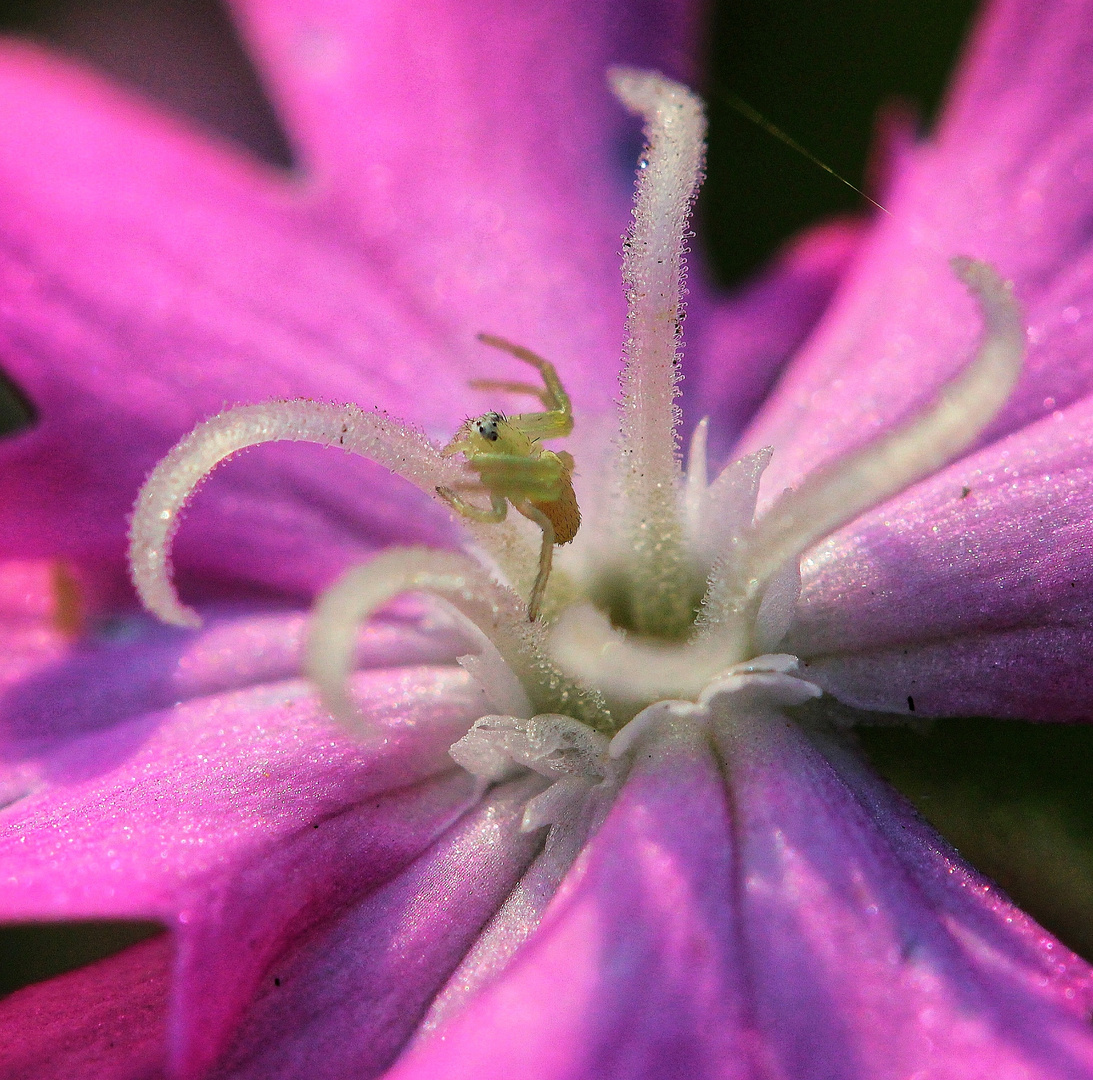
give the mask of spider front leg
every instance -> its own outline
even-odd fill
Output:
[[[514,509],[538,525],[542,531],[542,540],[538,571],[528,603],[529,621],[535,621],[538,617],[542,601],[552,567],[553,551],[555,540],[555,532],[553,524],[547,515],[526,499],[513,500]]]
[[[567,436],[573,431],[573,421],[571,403],[553,364],[527,349],[494,335],[479,333],[480,342],[505,352],[536,368],[543,380],[544,385],[542,389],[526,383],[496,380],[473,380],[470,385],[475,389],[484,390],[494,389],[527,394],[538,398],[544,404],[545,412],[520,414],[508,418],[509,423],[533,440],[549,439]]]
[[[507,513],[507,501],[505,497],[497,494],[491,494],[491,505],[490,509],[477,506],[460,496],[454,489],[438,486],[435,491],[455,510],[462,516],[477,523],[486,524],[497,524],[505,520]],[[472,490],[487,490],[476,486]]]
[[[542,532],[539,566],[528,604],[529,621],[535,621],[538,617],[546,587],[552,567],[553,548],[555,541],[555,530],[550,518],[525,498],[512,500],[516,510],[539,526]],[[491,493],[491,507],[487,509],[469,502],[452,489],[438,486],[435,491],[459,514],[477,523],[494,524],[502,522],[507,516],[508,500],[503,496]]]

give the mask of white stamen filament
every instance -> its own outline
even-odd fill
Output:
[[[653,72],[618,67],[609,73],[613,92],[628,108],[644,117],[647,145],[638,174],[632,224],[625,242],[623,274],[629,308],[621,404],[621,486],[627,503],[632,543],[633,614],[638,630],[670,635],[684,631],[693,618],[678,493],[681,479],[677,452],[678,388],[685,270],[683,265],[690,212],[703,172],[706,124],[701,101],[685,88]]]
[[[181,603],[172,582],[170,550],[181,512],[199,484],[216,466],[244,448],[274,441],[300,441],[338,447],[381,464],[433,496],[437,486],[454,486],[475,478],[454,459],[443,457],[422,432],[378,412],[368,412],[356,406],[299,400],[269,402],[229,409],[203,423],[180,441],[149,475],[136,501],[130,532],[129,562],[134,584],[146,608],[168,624],[195,628],[202,622],[195,610]]]
[[[746,542],[746,553],[738,574],[713,582],[706,600],[711,624],[723,620],[726,609],[749,616],[757,608],[770,581],[785,565],[839,527],[946,465],[974,442],[1007,401],[1021,373],[1026,337],[1021,309],[1011,288],[989,264],[964,257],[953,258],[952,268],[978,300],[984,324],[981,341],[974,359],[942,389],[934,405],[872,442],[809,475],[798,488],[786,492],[758,522]]]
[[[589,604],[576,605],[565,611],[553,630],[552,651],[566,671],[585,684],[600,687],[609,696],[629,700],[694,697],[711,678],[770,644],[786,631],[794,598],[796,563],[802,553],[832,531],[920,479],[935,472],[971,445],[1004,405],[1020,374],[1025,344],[1022,314],[1009,286],[987,263],[955,258],[953,268],[979,301],[985,326],[976,357],[944,387],[934,404],[907,422],[833,464],[810,475],[798,489],[786,493],[744,536],[743,544],[728,550],[714,569],[697,632],[686,645],[672,646],[626,636]],[[760,625],[759,610],[769,587],[777,580],[780,595],[774,598],[767,625]],[[763,466],[767,451],[740,462]]]
[[[541,647],[541,629],[528,621],[526,605],[513,591],[491,579],[485,569],[467,555],[426,548],[389,549],[370,562],[349,571],[317,599],[310,622],[305,664],[306,673],[318,685],[324,705],[333,715],[359,734],[368,726],[354,706],[348,688],[359,624],[385,603],[402,593],[418,591],[438,597],[453,607],[488,638],[526,693],[530,710],[542,713],[564,713],[603,731],[613,728],[611,717],[598,694],[579,690],[565,677]]]

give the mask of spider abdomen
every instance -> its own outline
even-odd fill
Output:
[[[562,490],[557,498],[547,502],[531,501],[533,505],[549,519],[554,529],[554,544],[565,544],[573,540],[579,528],[581,519],[579,508],[569,473],[565,471],[558,482]]]

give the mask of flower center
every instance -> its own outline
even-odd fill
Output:
[[[397,548],[350,572],[316,602],[306,665],[331,713],[365,739],[371,732],[348,690],[357,625],[391,597],[411,590],[435,596],[467,624],[472,645],[461,662],[482,687],[492,710],[452,750],[457,760],[488,782],[516,767],[531,768],[554,783],[528,806],[528,827],[550,822],[590,786],[614,783],[616,761],[650,725],[727,697],[777,707],[802,702],[820,691],[793,675],[797,659],[776,652],[794,617],[802,553],[837,528],[941,467],[969,446],[1006,401],[1020,371],[1026,335],[1011,289],[988,264],[956,257],[952,267],[979,302],[985,329],[976,355],[928,407],[785,492],[757,522],[754,516],[759,483],[773,451],[767,448],[731,462],[710,482],[706,457],[707,420],[696,426],[683,472],[678,446],[678,384],[684,310],[684,257],[691,209],[703,169],[705,122],[700,99],[657,73],[615,68],[609,78],[618,99],[644,118],[646,145],[637,174],[633,219],[625,244],[623,275],[629,309],[615,462],[602,491],[579,490],[584,526],[569,481],[574,459],[538,448],[538,439],[567,435],[574,421],[552,365],[510,343],[486,338],[541,369],[546,389],[505,383],[540,397],[546,411],[509,418],[489,412],[441,451],[414,428],[380,413],[307,401],[275,402],[228,410],[195,429],[157,466],[138,497],[131,530],[132,577],[146,606],[169,623],[197,626],[198,614],[180,603],[170,579],[169,548],[179,513],[204,475],[246,445],[286,439],[336,445],[379,462],[457,509],[492,566],[463,553]],[[543,530],[538,542],[505,520],[506,500]],[[550,567],[556,526],[574,543]],[[490,494],[489,509],[463,499],[467,491]],[[592,461],[582,480],[593,485],[601,474]]]

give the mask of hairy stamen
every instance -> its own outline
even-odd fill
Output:
[[[458,461],[443,457],[422,432],[378,412],[368,412],[356,406],[299,400],[270,402],[228,409],[195,428],[159,462],[138,494],[130,530],[129,562],[134,584],[146,608],[168,624],[195,628],[202,622],[195,610],[181,603],[172,582],[170,550],[180,513],[198,486],[216,466],[244,448],[274,441],[299,441],[339,447],[385,466],[431,495],[438,486],[465,483],[469,475]]]
[[[354,706],[348,688],[358,627],[369,615],[395,596],[412,591],[428,593],[448,603],[487,637],[525,693],[530,712],[566,714],[605,732],[613,729],[613,721],[599,693],[579,690],[550,660],[542,647],[542,629],[528,621],[524,604],[513,591],[491,579],[483,567],[466,555],[425,548],[390,549],[369,562],[348,572],[317,600],[311,617],[304,669],[318,686],[324,704],[335,717],[359,733],[367,725]]]
[[[673,647],[630,638],[610,625],[607,617],[588,604],[570,607],[556,624],[551,650],[566,671],[613,697],[654,700],[658,697],[692,697],[714,676],[784,634],[795,593],[795,562],[805,550],[845,523],[946,464],[973,443],[1006,402],[1020,374],[1026,341],[1021,311],[1010,287],[989,264],[956,258],[952,266],[980,303],[985,329],[975,358],[943,388],[935,403],[909,421],[806,478],[800,488],[787,492],[715,567],[698,631],[687,645]],[[764,627],[759,616],[764,597],[777,584],[778,595]],[[758,464],[757,479],[768,452],[764,450],[738,464]]]
[[[974,359],[942,389],[934,404],[900,426],[806,477],[800,487],[786,492],[759,521],[748,538],[742,564],[733,574],[714,578],[705,602],[710,626],[723,621],[730,612],[750,619],[761,602],[768,584],[790,560],[797,560],[806,550],[844,524],[944,466],[974,442],[1007,401],[1021,373],[1026,341],[1022,312],[1011,288],[989,264],[964,257],[953,258],[952,268],[978,301],[985,327]]]
[[[685,632],[694,619],[678,494],[681,481],[676,430],[680,414],[676,404],[682,334],[686,242],[689,216],[703,172],[706,124],[701,101],[687,89],[654,72],[617,67],[609,73],[612,90],[627,107],[644,118],[647,144],[638,171],[633,219],[624,247],[623,275],[629,309],[621,401],[621,486],[628,506],[633,554],[633,613],[636,630],[670,636]]]

